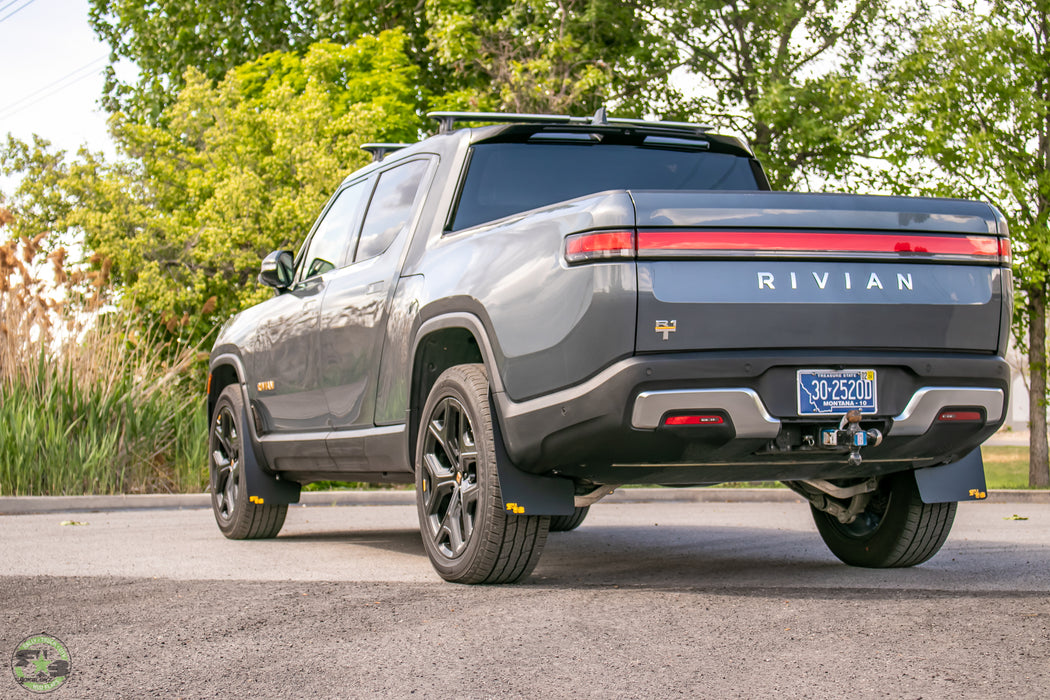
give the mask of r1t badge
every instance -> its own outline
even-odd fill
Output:
[[[676,332],[676,328],[677,320],[657,320],[655,324],[655,332],[663,334],[663,340],[668,340],[670,333]]]

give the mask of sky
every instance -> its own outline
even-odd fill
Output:
[[[106,130],[106,116],[97,105],[103,86],[103,70],[108,62],[108,47],[96,39],[88,21],[88,0],[0,0],[0,137],[4,142],[8,133],[24,141],[37,134],[51,141],[55,147],[74,153],[83,144],[112,156],[115,152]],[[0,181],[0,188],[8,190],[7,183]]]

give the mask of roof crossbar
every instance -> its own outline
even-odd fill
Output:
[[[397,143],[368,143],[360,145],[362,149],[368,151],[372,156],[372,162],[381,162],[387,154],[407,147],[413,144]]]
[[[698,132],[701,133],[711,131],[714,127],[709,125],[680,122],[607,117],[603,106],[593,117],[579,117],[564,115],[476,112],[454,112],[448,111],[430,112],[426,116],[439,122],[439,134],[449,134],[458,122],[514,123],[549,125],[565,124],[570,125],[620,126],[649,128]]]

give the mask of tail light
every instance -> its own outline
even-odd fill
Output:
[[[565,240],[565,258],[571,264],[614,259],[649,258],[734,257],[740,255],[770,257],[861,257],[905,259],[911,258],[1010,265],[1011,259],[1010,239],[995,236],[876,233],[854,233],[752,230],[643,230],[637,231],[592,231],[569,235]]]
[[[678,415],[667,417],[664,422],[664,426],[679,426],[702,425],[720,425],[724,423],[723,417],[719,415]]]
[[[967,235],[920,235],[884,233],[854,233],[742,230],[646,230],[639,232],[637,246],[641,257],[671,257],[700,254],[708,255],[761,254],[780,256],[796,254],[825,257],[845,254],[884,257],[926,257],[987,262],[997,262],[1003,254],[1003,240],[993,236]]]
[[[979,422],[983,420],[982,412],[974,410],[944,410],[938,415],[937,422]]]
[[[579,263],[598,260],[625,258],[633,258],[635,254],[635,235],[633,231],[594,231],[567,236],[565,244],[565,258],[570,263]]]

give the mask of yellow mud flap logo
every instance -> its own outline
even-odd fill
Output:
[[[264,504],[264,500],[262,497],[254,496],[250,496],[249,501],[255,504]]]
[[[987,493],[978,489],[970,489],[969,493],[970,497],[974,498],[978,500],[985,499],[987,498]]]
[[[507,503],[506,508],[507,510],[516,514],[524,514],[525,510],[524,506],[520,506],[516,503]]]

